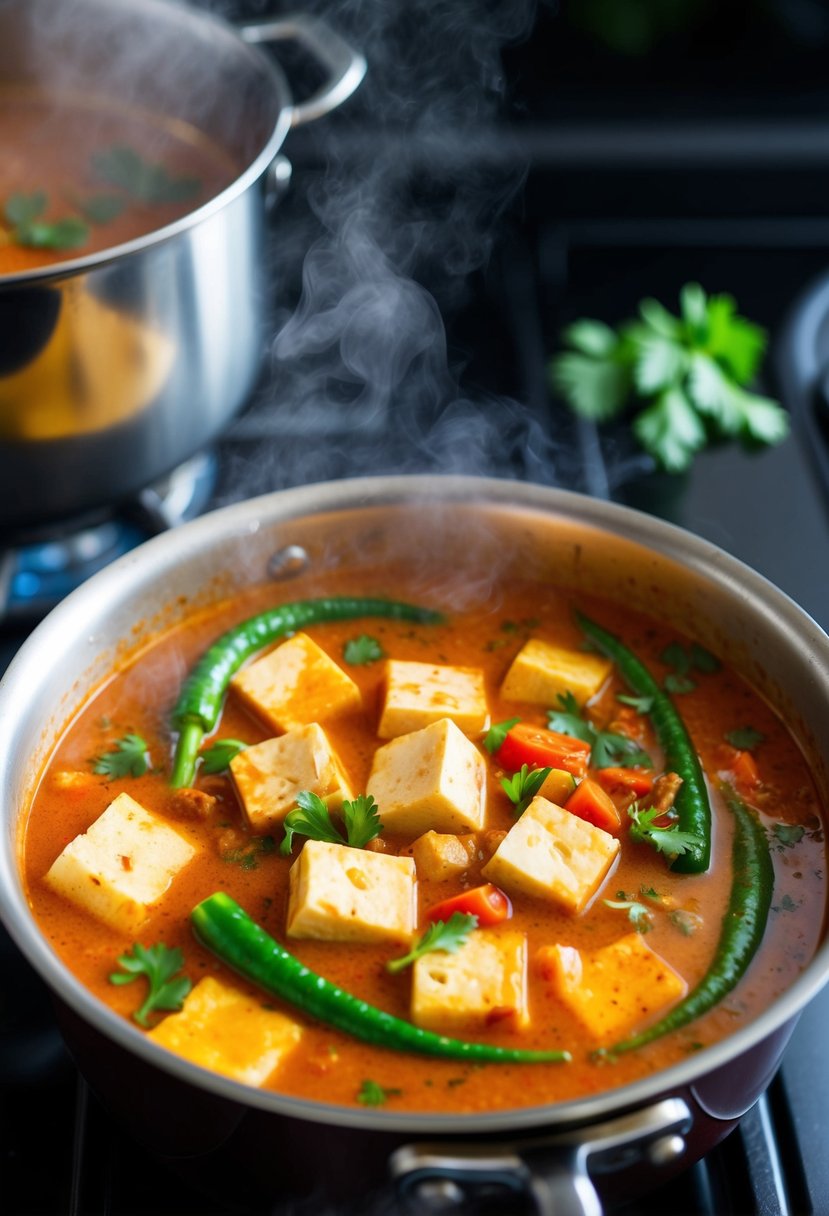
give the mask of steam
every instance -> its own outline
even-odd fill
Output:
[[[489,145],[506,92],[500,63],[503,46],[529,35],[534,15],[534,0],[343,0],[336,10],[317,0],[313,8],[367,56],[367,78],[343,111],[290,138],[287,148],[311,212],[292,216],[290,204],[276,215],[280,276],[298,288],[276,315],[268,402],[232,430],[239,439],[267,431],[270,410],[274,433],[308,440],[292,446],[291,469],[263,468],[253,491],[357,473],[403,471],[492,472],[494,453],[516,439],[531,465],[544,461],[548,442],[517,401],[466,398],[459,388],[466,356],[448,348],[443,319],[466,300],[472,275],[487,266],[502,215],[523,183],[523,167],[490,155]],[[370,467],[360,467],[360,444],[371,445]],[[301,270],[290,262],[297,248],[304,252]],[[263,6],[253,3],[246,10],[251,17]],[[246,492],[256,471],[247,469]]]

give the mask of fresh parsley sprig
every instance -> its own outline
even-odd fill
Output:
[[[699,847],[700,841],[695,834],[680,830],[676,822],[672,822],[666,827],[662,821],[669,817],[666,812],[657,807],[643,808],[635,801],[628,809],[628,814],[631,820],[630,835],[633,840],[649,845],[658,851],[670,857],[675,857]]]
[[[708,295],[698,283],[688,283],[680,291],[680,316],[673,316],[655,299],[643,299],[639,306],[639,319],[614,328],[595,320],[579,320],[562,332],[563,343],[570,348],[552,359],[549,366],[550,383],[576,414],[600,423],[617,416],[628,406],[636,410],[632,425],[637,440],[661,468],[671,472],[683,472],[709,440],[736,439],[750,447],[776,444],[787,436],[789,428],[788,416],[776,401],[747,391],[756,374],[766,347],[766,331],[737,314],[735,300],[729,295]]]
[[[339,811],[345,828],[345,835],[336,827],[326,804],[318,795],[310,791],[301,791],[297,796],[297,808],[286,815],[284,822],[285,836],[280,846],[280,852],[287,857],[291,852],[294,835],[303,835],[312,839],[362,848],[381,833],[383,826],[379,818],[378,809],[371,795],[361,795],[351,801],[344,801]]]
[[[386,965],[388,972],[396,973],[411,965],[424,955],[434,951],[440,951],[448,953],[456,953],[466,942],[478,923],[478,918],[472,914],[454,912],[446,922],[438,920],[430,925],[410,951],[406,955],[390,961]]]
[[[102,754],[93,761],[93,770],[95,774],[107,776],[110,780],[127,776],[140,777],[150,768],[147,744],[141,736],[135,733],[129,733],[115,742],[115,750]]]
[[[108,979],[112,984],[122,986],[142,977],[147,980],[148,990],[145,1000],[132,1016],[143,1027],[148,1027],[148,1016],[151,1012],[180,1010],[192,986],[190,978],[178,974],[184,963],[183,955],[180,949],[167,947],[160,943],[147,947],[135,942],[132,950],[120,955],[117,961],[122,970],[111,973]]]
[[[551,767],[531,769],[525,763],[519,771],[511,777],[505,777],[501,779],[501,786],[513,804],[514,813],[517,817],[521,815],[536,795],[551,771]]]
[[[571,691],[558,696],[560,709],[548,711],[548,725],[550,729],[583,740],[591,745],[591,765],[596,768],[619,766],[624,767],[652,767],[652,761],[648,753],[634,740],[625,735],[599,730],[581,714],[578,704]]]

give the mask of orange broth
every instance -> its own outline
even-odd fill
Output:
[[[268,1084],[281,1092],[349,1106],[367,1079],[395,1092],[386,1098],[389,1110],[478,1112],[542,1104],[594,1094],[644,1077],[746,1025],[792,983],[814,953],[823,929],[825,853],[817,793],[798,746],[767,704],[725,666],[712,673],[695,673],[695,689],[675,697],[709,778],[718,771],[725,734],[750,725],[764,737],[754,751],[760,781],[745,796],[768,829],[775,870],[773,908],[761,950],[739,985],[719,1006],[693,1024],[607,1066],[592,1059],[592,1043],[538,970],[537,951],[555,942],[593,950],[632,931],[626,911],[607,907],[604,901],[657,891],[647,943],[693,986],[710,966],[730,888],[730,816],[711,782],[715,824],[712,867],[704,876],[673,875],[661,853],[631,840],[623,824],[620,861],[582,915],[570,916],[546,901],[512,895],[513,916],[504,926],[527,934],[530,1025],[522,1030],[507,1020],[463,1037],[513,1046],[571,1050],[571,1064],[473,1066],[373,1048],[283,1007],[306,1027],[301,1043]],[[61,959],[94,994],[127,1020],[140,1002],[139,983],[117,988],[108,981],[117,957],[133,944],[49,891],[42,877],[66,844],[95,820],[119,792],[126,791],[200,846],[200,854],[173,883],[142,932],[141,942],[180,946],[192,982],[208,974],[241,983],[193,938],[187,919],[194,904],[215,890],[226,890],[306,964],[346,989],[403,1018],[409,1018],[410,971],[389,974],[384,964],[408,948],[285,939],[288,872],[303,842],[294,840],[293,859],[262,852],[251,869],[226,858],[252,845],[228,778],[198,775],[196,785],[219,798],[217,813],[203,822],[183,816],[167,783],[173,742],[168,717],[185,671],[210,642],[230,625],[276,602],[272,586],[244,593],[161,636],[99,690],[70,724],[43,776],[30,810],[25,841],[25,879],[36,922]],[[677,635],[645,618],[589,597],[511,580],[473,611],[463,611],[439,626],[370,619],[317,626],[306,630],[360,685],[364,708],[324,724],[357,792],[364,790],[377,740],[375,732],[383,682],[383,662],[350,667],[343,661],[344,642],[365,633],[377,639],[388,657],[478,667],[484,670],[492,723],[520,715],[523,721],[545,725],[544,707],[501,700],[499,686],[514,656],[530,635],[578,650],[584,644],[572,610],[578,606],[623,638],[662,681],[668,670],[660,656]],[[146,740],[154,768],[143,777],[108,780],[91,772],[93,758],[111,749],[115,740],[134,730]],[[370,594],[407,599],[407,571],[399,568],[367,578],[336,574],[309,594]],[[230,694],[215,734],[256,743],[273,733],[243,710]],[[496,757],[488,759],[487,828],[507,830],[515,820]],[[475,862],[463,876],[441,884],[418,879],[419,909],[483,881]],[[602,729],[619,716],[622,685],[616,673],[586,712]],[[661,755],[648,720],[633,714],[642,743],[660,772]],[[774,824],[801,825],[800,840],[784,844],[773,831]],[[670,915],[680,908],[697,926],[687,935]],[[66,772],[85,775],[76,787],[65,787]],[[387,839],[391,852],[403,850],[410,840]],[[274,998],[259,995],[261,1002],[283,1008]]]

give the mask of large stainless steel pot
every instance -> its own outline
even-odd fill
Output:
[[[234,29],[192,9],[159,0],[0,0],[0,90],[36,86],[60,96],[79,94],[119,106],[142,107],[169,122],[186,121],[229,153],[242,171],[224,191],[176,223],[121,246],[31,273],[0,276],[0,526],[8,530],[58,521],[122,499],[162,476],[214,438],[251,393],[264,353],[266,307],[264,237],[266,199],[290,165],[276,155],[291,127],[326,113],[347,98],[362,78],[366,62],[321,22],[299,15]],[[328,80],[314,96],[295,106],[281,69],[255,44],[297,39],[320,61]],[[116,315],[129,354],[113,367],[100,332],[102,311]]]
[[[241,1086],[164,1052],[94,999],[64,968],[35,928],[17,870],[25,809],[41,767],[68,718],[117,660],[140,645],[150,631],[239,586],[301,569],[303,552],[315,571],[345,565],[369,569],[390,554],[407,556],[429,585],[434,554],[449,554],[455,566],[451,593],[471,601],[494,567],[616,598],[685,630],[733,664],[772,702],[797,736],[812,766],[825,806],[829,789],[829,745],[824,726],[829,707],[829,638],[794,603],[754,572],[703,540],[638,512],[572,494],[519,483],[425,476],[358,480],[291,490],[236,505],[153,540],[82,586],[48,617],[19,652],[0,685],[0,787],[3,797],[0,843],[0,914],[13,938],[59,999],[66,1035],[86,1075],[117,1117],[154,1149],[183,1156],[244,1151],[246,1186],[252,1186],[257,1170],[272,1186],[312,1177],[339,1191],[391,1169],[395,1185],[424,1211],[437,1200],[441,1211],[474,1211],[477,1187],[502,1187],[506,1212],[516,1191],[528,1192],[544,1216],[599,1213],[599,1194],[655,1184],[717,1143],[759,1096],[775,1071],[799,1012],[829,978],[829,945],[825,944],[791,989],[762,1015],[729,1038],[646,1080],[582,1100],[493,1114],[432,1116],[319,1104]],[[320,1154],[320,1124],[325,1125],[325,1152]]]

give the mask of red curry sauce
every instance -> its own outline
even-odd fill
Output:
[[[301,1043],[270,1084],[281,1092],[350,1105],[367,1079],[395,1092],[386,1101],[394,1109],[471,1112],[550,1103],[620,1086],[687,1057],[749,1022],[795,979],[815,951],[823,928],[825,851],[817,795],[803,756],[770,708],[735,674],[724,668],[695,676],[696,688],[675,698],[709,777],[735,761],[725,735],[748,726],[763,736],[752,752],[757,771],[742,792],[769,831],[776,877],[773,907],[762,948],[741,983],[719,1007],[690,1026],[606,1066],[591,1060],[591,1044],[547,984],[535,960],[540,948],[558,942],[592,949],[616,940],[632,930],[626,911],[605,906],[621,893],[658,892],[646,941],[693,986],[709,967],[729,891],[730,816],[714,790],[714,862],[705,876],[674,876],[662,854],[629,840],[623,823],[621,859],[583,915],[573,917],[540,900],[513,897],[513,918],[505,924],[527,934],[530,1024],[525,1030],[497,1021],[485,1037],[494,1044],[571,1050],[572,1064],[476,1067],[379,1050],[297,1015],[308,1027]],[[36,921],[63,961],[96,995],[127,1019],[140,1001],[139,984],[116,988],[108,980],[117,956],[133,944],[60,899],[43,884],[43,875],[66,844],[95,820],[122,790],[202,845],[201,855],[178,877],[141,935],[142,942],[181,946],[187,975],[195,982],[205,974],[232,975],[194,941],[187,921],[194,904],[215,890],[225,890],[283,942],[290,860],[275,852],[257,855],[255,868],[241,867],[237,857],[250,845],[229,779],[199,775],[196,785],[219,798],[217,813],[203,822],[184,816],[167,784],[172,743],[168,717],[184,674],[203,649],[226,627],[275,602],[271,587],[243,595],[160,637],[100,690],[71,724],[48,766],[32,805],[25,842],[25,876]],[[365,632],[378,640],[387,656],[483,668],[493,723],[514,716],[543,725],[547,717],[540,707],[501,702],[498,689],[511,660],[530,635],[578,649],[584,641],[572,615],[575,605],[621,636],[661,681],[669,671],[661,657],[676,635],[640,616],[583,596],[511,581],[474,610],[451,615],[445,625],[429,626],[374,620],[313,627],[307,631],[360,685],[365,707],[325,726],[358,791],[364,790],[371,762],[383,675],[383,662],[345,667],[343,643]],[[408,1019],[410,974],[389,975],[384,963],[404,951],[398,948],[293,939],[286,943],[308,966],[376,1005]],[[92,774],[92,760],[131,730],[145,738],[155,769],[142,777],[111,780]],[[284,599],[314,594],[368,594],[406,598],[406,570],[393,570],[355,586],[343,575]],[[229,696],[216,734],[253,743],[271,735]],[[514,821],[512,807],[500,786],[501,769],[489,760],[487,830],[507,830]],[[475,863],[461,879],[445,883],[417,882],[420,909],[483,880]],[[619,718],[621,683],[615,675],[586,712],[602,728]],[[632,711],[639,738],[660,772],[660,753],[647,721]],[[410,841],[388,838],[390,851],[403,850]],[[800,825],[794,832],[774,825]]]

